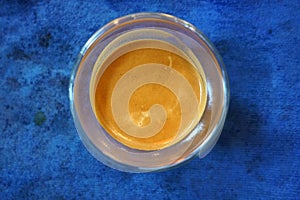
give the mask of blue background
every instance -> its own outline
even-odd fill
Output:
[[[138,1],[130,0],[82,1],[76,0],[72,1],[50,0],[46,1],[24,0],[0,0],[0,160],[0,199],[278,199],[299,199],[300,187],[300,93],[299,42],[300,5],[299,1],[211,1]],[[120,16],[141,11],[154,11],[168,13],[189,21],[203,31],[217,47],[226,64],[231,86],[231,103],[225,127],[220,139],[211,153],[203,159],[195,159],[183,166],[166,172],[146,174],[131,174],[116,171],[103,165],[90,155],[81,142],[75,129],[69,108],[68,93],[68,83],[72,67],[81,47],[94,32],[109,21]]]

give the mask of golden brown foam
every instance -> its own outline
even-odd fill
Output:
[[[164,148],[177,142],[186,136],[199,121],[203,113],[206,102],[206,93],[205,80],[191,63],[182,57],[176,54],[166,50],[151,48],[144,48],[125,53],[111,63],[106,69],[100,78],[95,91],[95,103],[94,107],[97,118],[106,131],[115,139],[125,145],[134,149],[147,150],[155,150]],[[145,76],[150,80],[144,81]]]

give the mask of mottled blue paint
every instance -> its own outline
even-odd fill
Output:
[[[97,1],[63,1],[57,0],[43,1],[1,0],[0,5],[0,166],[0,199],[280,199],[299,199],[300,189],[300,94],[299,39],[300,6],[299,1],[173,1],[119,1],[115,0]],[[231,104],[224,130],[218,143],[211,153],[203,159],[195,159],[185,165],[167,172],[148,174],[130,174],[116,171],[104,166],[93,158],[84,147],[76,132],[69,109],[68,94],[68,82],[74,60],[87,39],[99,28],[112,19],[127,14],[142,11],[155,11],[169,13],[189,21],[203,31],[214,43],[219,50],[227,67],[231,89]],[[45,120],[35,122],[36,115],[45,116]]]

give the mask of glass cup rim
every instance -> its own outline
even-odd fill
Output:
[[[222,90],[224,93],[224,106],[220,115],[220,118],[217,123],[213,128],[209,135],[205,138],[201,145],[196,148],[187,156],[183,160],[178,163],[174,163],[158,168],[147,168],[146,171],[159,171],[172,168],[176,166],[180,165],[186,162],[194,157],[198,155],[202,148],[213,146],[220,133],[223,128],[227,113],[229,108],[230,96],[229,82],[225,66],[221,56],[211,41],[196,27],[190,23],[184,20],[171,15],[165,13],[153,12],[141,12],[127,15],[117,18],[109,22],[96,31],[87,41],[83,46],[80,51],[76,59],[72,70],[71,75],[69,82],[69,93],[70,109],[74,120],[76,117],[76,111],[73,106],[74,102],[74,82],[79,66],[80,62],[87,52],[92,46],[96,40],[105,33],[113,28],[118,26],[123,23],[139,19],[139,20],[146,19],[157,19],[176,23],[195,33],[198,37],[202,39],[211,51],[216,60],[219,65],[220,69],[222,73],[222,82],[223,86]],[[113,160],[117,163],[120,164],[124,167],[135,167]]]

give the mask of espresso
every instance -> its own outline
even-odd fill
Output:
[[[188,135],[199,121],[204,111],[206,105],[207,95],[205,78],[188,58],[166,49],[154,48],[140,48],[122,54],[108,64],[99,79],[95,88],[94,103],[93,107],[96,116],[99,122],[106,131],[109,134],[117,141],[133,149],[146,150],[157,150],[165,148],[178,142]]]

